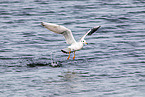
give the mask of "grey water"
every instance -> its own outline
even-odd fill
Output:
[[[0,0],[0,97],[145,97],[145,0]],[[82,50],[76,52],[76,57],[74,61],[72,53],[69,60],[67,60],[68,54],[61,53],[61,49],[65,48],[68,46],[65,42],[63,36],[54,33],[41,26],[41,22],[49,22],[59,24],[71,29],[76,40],[79,40],[91,27],[102,25],[98,32],[94,33],[92,36],[88,36],[85,38],[88,44],[84,46]],[[54,57],[51,57],[52,53]]]

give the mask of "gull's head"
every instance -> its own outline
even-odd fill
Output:
[[[81,40],[81,43],[87,44],[86,40],[82,39],[84,40]]]

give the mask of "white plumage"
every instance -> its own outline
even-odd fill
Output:
[[[68,46],[69,47],[61,50],[61,51],[65,53],[69,53],[69,55],[68,60],[70,56],[71,51],[72,52],[74,52],[74,56],[73,59],[75,59],[75,51],[82,49],[84,43],[87,44],[87,43],[84,39],[87,35],[91,35],[92,34],[100,28],[102,26],[98,26],[91,29],[77,42],[76,41],[73,36],[71,30],[63,26],[51,23],[42,22],[41,24],[46,28],[49,30],[58,34],[62,34],[65,38],[67,44],[71,44],[72,45]]]

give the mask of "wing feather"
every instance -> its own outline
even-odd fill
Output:
[[[63,26],[51,23],[42,22],[41,25],[43,26],[49,30],[58,34],[62,34],[65,38],[67,44],[71,44],[75,42],[76,42],[70,29],[67,28]]]
[[[94,27],[87,32],[82,38],[81,36],[81,40],[85,40],[84,39],[87,35],[91,35],[98,30],[101,26],[96,26],[98,27]]]

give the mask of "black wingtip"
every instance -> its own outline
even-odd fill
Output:
[[[97,26],[97,27],[92,28],[88,34],[89,35],[91,35],[98,30],[101,26]]]
[[[41,25],[44,26],[44,24],[45,23],[41,22]]]

